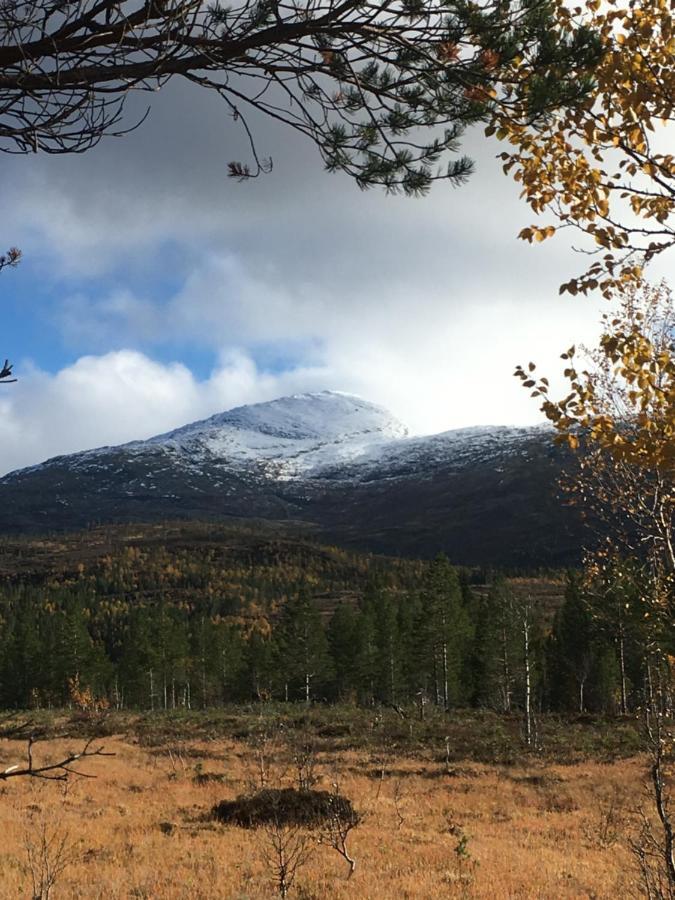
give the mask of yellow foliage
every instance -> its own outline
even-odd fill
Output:
[[[530,366],[517,368],[515,373],[532,395],[544,397],[541,409],[558,432],[558,439],[574,450],[580,449],[595,470],[594,487],[602,504],[636,523],[642,540],[659,550],[669,572],[675,573],[675,308],[672,295],[665,282],[654,287],[643,283],[630,285],[621,293],[619,310],[603,315],[603,329],[598,348],[588,354],[588,366],[581,373],[578,366],[567,366],[563,374],[568,383],[568,392],[560,401],[548,397],[548,380],[534,377]],[[567,361],[574,355],[574,347],[561,355]]]
[[[79,711],[86,712],[100,712],[110,707],[107,698],[96,698],[93,693],[90,687],[82,687],[80,684],[80,678],[78,673],[68,679],[68,689],[71,702]]]
[[[504,170],[523,186],[523,198],[537,215],[547,213],[591,236],[598,249],[620,250],[620,256],[606,255],[581,276],[562,285],[561,292],[584,293],[599,287],[605,296],[639,282],[642,265],[675,244],[675,167],[672,156],[659,148],[663,132],[655,135],[658,125],[675,123],[675,45],[672,4],[658,0],[618,0],[610,4],[592,0],[572,11],[561,0],[557,0],[559,21],[593,28],[603,41],[605,53],[595,73],[595,90],[580,106],[573,106],[559,116],[532,123],[525,104],[497,110],[489,132],[510,145],[501,155]],[[534,74],[524,60],[513,66],[512,78],[523,86],[534,82]],[[555,233],[554,227],[530,227],[520,231],[520,239],[541,241]],[[601,270],[605,276],[601,282],[597,277]]]

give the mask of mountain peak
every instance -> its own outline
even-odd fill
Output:
[[[506,561],[511,565],[572,558],[580,538],[563,520],[554,497],[554,484],[563,456],[541,428],[475,428],[422,437],[407,437],[405,428],[382,407],[350,394],[323,390],[235,408],[152,439],[60,457],[0,478],[0,532],[69,528],[97,521],[160,521],[176,517],[266,519],[312,528],[337,543],[358,544],[374,551],[427,555],[443,550],[464,563]]]
[[[363,437],[390,440],[407,436],[407,429],[384,408],[351,394],[334,391],[323,391],[312,393],[301,393],[272,400],[238,407],[150,439],[153,443],[180,442],[187,438],[194,439],[200,436],[208,439],[235,428],[240,433],[263,435],[285,441],[316,441],[323,444]]]

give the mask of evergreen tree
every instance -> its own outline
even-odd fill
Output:
[[[208,645],[210,649],[207,653],[208,666],[215,696],[223,702],[231,702],[241,698],[241,679],[246,669],[246,645],[241,628],[224,621],[217,621],[210,624],[210,639]],[[250,689],[243,694],[244,699],[248,699],[250,695]]]
[[[270,700],[279,680],[278,663],[275,644],[271,636],[255,628],[250,634],[247,640],[241,672],[242,684],[240,690],[240,695],[251,697],[260,701]]]
[[[378,599],[376,608],[377,622],[378,668],[379,696],[382,701],[394,705],[398,704],[402,698],[402,672],[401,643],[399,629],[398,602],[394,595],[382,593]]]
[[[143,607],[137,607],[130,612],[125,631],[121,642],[120,657],[117,670],[118,688],[121,704],[125,706],[155,709],[161,705],[158,690],[160,680],[159,661],[154,639],[153,610]]]
[[[547,647],[550,702],[554,709],[583,712],[587,709],[587,687],[593,664],[593,621],[576,579],[570,579],[566,590],[564,603],[557,613]]]
[[[285,604],[278,628],[277,647],[279,672],[283,679],[285,696],[289,699],[302,698],[308,705],[320,689],[326,686],[332,673],[332,668],[327,639],[320,614],[309,593],[308,588],[304,587]]]
[[[652,628],[654,621],[650,616],[645,616],[644,592],[647,588],[641,566],[635,561],[613,558],[608,560],[584,586],[584,597],[593,618],[595,629],[603,644],[614,646],[616,655],[617,703],[621,714],[627,714],[638,702],[645,674],[644,661],[649,655],[649,643],[655,639],[664,646],[668,644],[666,634],[654,635]]]
[[[514,596],[503,577],[498,577],[492,583],[486,597],[476,604],[476,622],[474,656],[474,700],[480,705],[485,705],[503,712],[510,712],[514,702],[514,692],[521,653],[520,629]]]
[[[419,627],[421,620],[421,601],[418,593],[410,592],[398,602],[398,628],[401,658],[401,681],[402,699],[419,702],[422,698],[420,694],[424,687],[424,679],[420,680],[420,674],[418,650],[419,634]]]
[[[45,665],[48,661],[40,631],[42,613],[36,600],[27,592],[23,591],[14,599],[14,603],[5,605],[4,613],[5,623],[2,646],[2,658],[0,672],[0,687],[3,707],[28,708],[44,694],[45,682]]]
[[[80,689],[88,689],[94,697],[107,695],[111,670],[110,664],[101,645],[93,640],[88,628],[88,614],[78,596],[65,598],[60,610],[56,611],[52,617],[51,641],[47,653],[50,658],[50,672],[49,699],[57,705],[65,705],[71,698],[71,684],[77,683]]]
[[[435,702],[447,710],[463,699],[463,687],[461,683],[461,673],[470,651],[473,629],[466,609],[463,604],[461,587],[456,572],[445,556],[439,555],[431,565],[421,597],[420,647],[422,658],[420,662],[426,670],[427,682],[431,687]]]
[[[333,688],[333,696],[339,700],[357,700],[360,683],[360,657],[361,645],[360,618],[352,604],[343,601],[337,607],[330,621],[328,631],[328,643],[334,669]]]
[[[367,592],[362,599],[358,618],[357,655],[358,662],[359,702],[364,705],[371,705],[376,702],[378,689],[379,675],[378,665],[379,661],[378,646],[377,621],[376,610],[373,596]]]

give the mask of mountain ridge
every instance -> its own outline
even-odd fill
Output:
[[[356,548],[403,555],[432,555],[442,549],[458,562],[516,561],[563,562],[577,556],[580,544],[555,499],[555,481],[565,453],[553,445],[546,427],[478,426],[427,436],[410,436],[406,428],[385,409],[353,395],[323,391],[240,407],[144,440],[57,457],[0,478],[0,532],[79,528],[95,522],[154,521],[173,518],[260,519],[300,523],[323,537]],[[548,522],[557,531],[548,548],[543,540]]]

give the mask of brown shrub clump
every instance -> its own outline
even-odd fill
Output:
[[[357,825],[359,818],[349,799],[326,791],[301,790],[291,787],[277,789],[267,788],[249,796],[241,796],[231,801],[221,801],[212,808],[211,817],[225,824],[231,824],[246,828],[254,828],[271,824],[310,827],[319,827],[337,817],[342,821]]]

